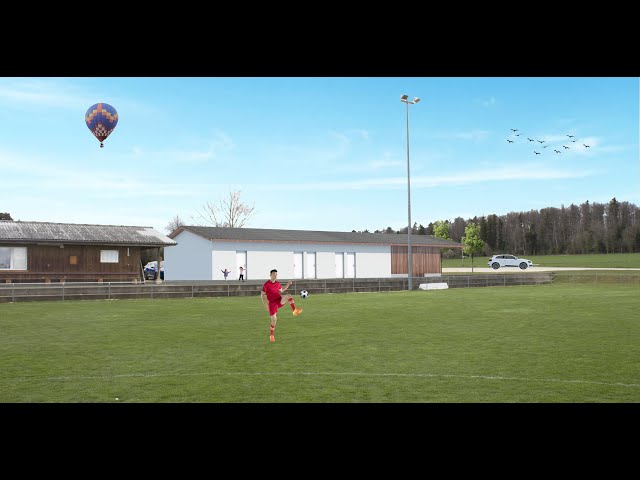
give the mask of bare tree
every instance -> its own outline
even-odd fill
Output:
[[[185,225],[185,224],[179,216],[180,215],[176,215],[173,219],[172,218],[166,226],[165,229],[168,233],[174,232],[173,231],[182,226]]]
[[[212,225],[216,227],[242,228],[254,213],[255,207],[247,205],[241,201],[241,191],[230,191],[228,197],[221,200],[216,204],[208,202],[202,207],[203,212],[197,211],[200,219],[204,220],[206,224]]]

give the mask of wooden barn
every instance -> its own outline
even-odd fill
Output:
[[[141,250],[146,249],[154,249],[154,258],[159,258],[160,248],[176,245],[175,241],[150,227],[33,222],[0,220],[0,282],[10,283],[91,282],[131,282],[144,281],[141,260]]]

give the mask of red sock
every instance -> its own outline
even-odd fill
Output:
[[[270,335],[274,335],[275,330],[275,326],[270,326]]]
[[[293,298],[292,296],[288,301],[292,309],[292,311],[295,311],[295,307],[296,309]]]

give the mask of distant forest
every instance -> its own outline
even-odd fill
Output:
[[[460,217],[453,220],[439,220],[429,223],[427,227],[413,223],[412,234],[419,235],[434,235],[434,229],[437,236],[460,242],[467,226],[471,221],[479,226],[480,237],[485,244],[482,254],[488,256],[498,253],[509,253],[517,255],[576,254],[611,253],[640,253],[640,209],[634,204],[625,201],[620,202],[614,197],[608,204],[586,202],[578,206],[572,204],[568,207],[556,208],[552,207],[526,212],[512,212],[500,216],[493,214],[487,216],[475,217],[466,220]],[[407,234],[407,227],[397,230],[388,227],[372,233]],[[11,220],[11,214],[0,211],[0,220]],[[444,257],[459,255],[459,251],[444,252]],[[368,229],[360,233],[369,233]]]
[[[618,202],[615,197],[608,204],[592,203],[586,202],[578,206],[572,204],[568,207],[556,208],[552,207],[526,212],[513,212],[499,216],[494,214],[465,220],[459,216],[452,221],[446,220],[439,221],[448,225],[448,238],[460,243],[467,225],[472,222],[479,226],[480,238],[486,243],[482,254],[509,253],[519,255],[574,254],[611,253],[633,253],[640,252],[640,209],[634,204],[627,202]],[[434,221],[426,227],[414,223],[411,234],[424,235],[434,235]],[[407,227],[396,231],[389,227],[373,233],[407,233]]]

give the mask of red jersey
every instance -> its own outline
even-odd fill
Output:
[[[280,289],[282,288],[280,283],[278,281],[272,282],[269,279],[263,286],[262,291],[265,292],[269,303],[275,303],[280,301],[281,297]]]

